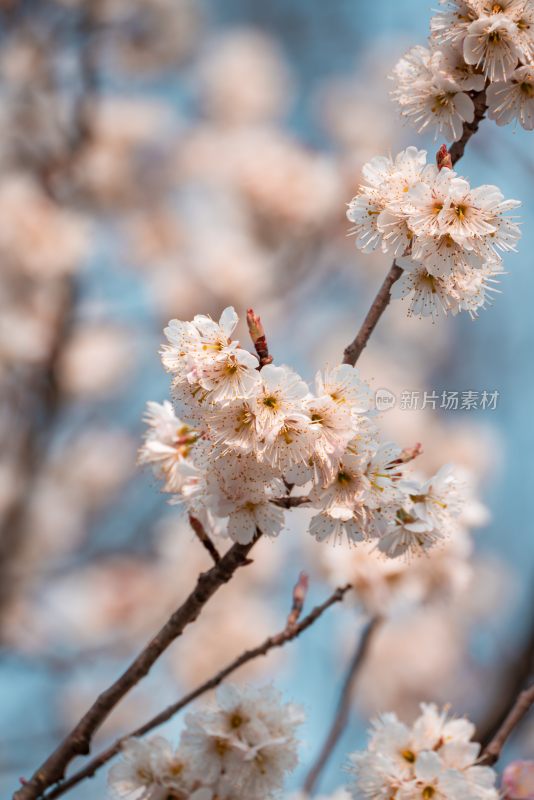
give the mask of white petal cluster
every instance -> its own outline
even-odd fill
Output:
[[[344,364],[317,373],[313,390],[289,367],[269,364],[258,370],[258,360],[230,339],[238,319],[233,309],[228,308],[217,323],[206,317],[195,317],[192,323],[172,319],[165,331],[168,342],[162,349],[162,360],[173,379],[173,390],[178,416],[170,403],[149,403],[147,415],[148,430],[140,454],[140,462],[151,465],[166,492],[206,525],[210,533],[222,533],[241,545],[251,542],[259,529],[265,536],[276,537],[284,527],[284,508],[293,486],[307,507],[314,510],[308,529],[315,540],[354,543],[368,540],[387,557],[407,556],[426,551],[449,536],[463,503],[463,489],[448,467],[425,484],[409,479],[401,449],[393,443],[380,443],[378,427],[374,424],[370,391],[355,368]]]
[[[534,3],[530,0],[440,0],[445,7],[432,18],[429,48],[416,46],[403,56],[397,64],[392,75],[396,85],[393,96],[401,108],[401,112],[420,132],[434,128],[436,137],[441,136],[455,141],[461,138],[463,122],[473,122],[475,110],[471,93],[480,91],[487,87],[488,115],[502,125],[516,118],[528,131],[534,129],[534,95],[531,70],[534,66]]]
[[[451,169],[426,164],[426,151],[411,146],[394,158],[377,156],[363,167],[364,183],[348,206],[347,217],[353,224],[352,230],[358,249],[369,252],[377,248],[393,254],[406,272],[392,289],[392,296],[397,298],[412,297],[408,313],[435,318],[440,314],[465,310],[473,316],[488,303],[497,276],[502,273],[502,253],[515,250],[520,234],[519,226],[507,213],[520,205],[519,201],[505,199],[497,186],[489,185],[472,188],[467,180]]]
[[[188,714],[178,746],[174,748],[166,738],[158,736],[147,740],[129,739],[123,745],[121,761],[109,770],[108,782],[114,796],[126,800],[206,800],[234,800],[239,797],[246,797],[250,800],[268,800],[276,795],[282,787],[286,776],[298,764],[296,731],[304,717],[298,707],[282,701],[281,695],[271,686],[254,689],[228,685],[218,688],[216,704]]]
[[[367,749],[351,754],[349,771],[354,775],[353,783],[348,787],[354,800],[381,800],[392,797],[401,800],[498,800],[499,793],[495,786],[496,774],[492,768],[477,765],[481,745],[472,741],[475,726],[465,718],[449,718],[445,710],[440,712],[436,706],[423,704],[420,715],[411,727],[400,722],[394,713],[384,714],[374,722]]]

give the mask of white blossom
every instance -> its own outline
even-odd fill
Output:
[[[391,298],[396,299],[402,299],[411,296],[411,300],[408,309],[408,314],[421,317],[430,316],[434,322],[439,316],[447,313],[450,303],[449,296],[450,290],[448,281],[430,274],[425,266],[413,259],[405,258],[400,260],[399,264],[403,266],[403,273],[393,286],[391,290]]]
[[[494,83],[487,89],[488,116],[502,126],[516,119],[525,130],[534,130],[534,66],[521,66],[514,70],[507,81]]]
[[[151,465],[157,477],[164,481],[163,491],[173,493],[181,490],[184,480],[184,473],[181,465],[189,458],[192,448],[198,438],[198,433],[178,418],[170,402],[165,400],[162,404],[154,402],[148,402],[145,420],[148,425],[148,431],[143,444],[139,452],[139,463]]]
[[[180,741],[181,749],[191,764],[193,771],[204,776],[205,781],[215,788],[229,786],[234,796],[245,797],[255,800],[272,797],[282,786],[285,775],[297,765],[297,748],[296,729],[303,719],[302,714],[296,706],[282,703],[280,694],[271,686],[254,689],[239,689],[234,686],[221,686],[217,692],[217,704],[213,707],[190,713],[186,719],[186,726]]]
[[[373,722],[367,749],[353,753],[350,757],[349,771],[353,776],[353,782],[348,787],[354,800],[383,800],[392,796],[408,800],[497,800],[499,795],[495,786],[496,774],[491,768],[477,766],[480,745],[471,741],[475,727],[466,719],[451,719],[445,711],[440,712],[435,705],[422,704],[420,715],[411,727],[400,722],[394,713],[383,714]]]

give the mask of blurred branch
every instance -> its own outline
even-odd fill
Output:
[[[370,621],[357,642],[355,650],[347,670],[342,686],[335,715],[329,731],[319,755],[311,768],[306,778],[303,789],[305,795],[313,794],[323,770],[331,756],[340,738],[348,723],[353,690],[359,670],[366,657],[373,637],[381,622],[381,617],[375,617]]]
[[[36,800],[49,787],[61,780],[69,763],[77,756],[89,754],[93,736],[124,696],[145,677],[162,653],[180,636],[187,625],[195,621],[208,601],[224,584],[228,582],[239,568],[251,563],[248,555],[262,534],[259,530],[253,540],[247,545],[234,544],[221,560],[208,571],[200,574],[195,587],[183,604],[176,610],[161,629],[132,662],[122,675],[108,688],[103,691],[66,738],[14,795],[14,800]]]
[[[272,650],[292,641],[314,624],[328,608],[342,600],[351,587],[347,585],[336,589],[330,597],[312,611],[298,623],[306,590],[306,582],[301,574],[293,592],[292,607],[283,630],[267,639],[260,645],[243,653],[210,679],[134,731],[118,739],[109,747],[93,759],[84,767],[46,795],[46,800],[52,800],[64,794],[83,780],[94,776],[97,771],[112,758],[119,753],[125,740],[142,736],[165,722],[194,700],[208,691],[215,688],[225,679],[239,668],[253,660],[266,655]]]
[[[192,528],[199,540],[211,556],[215,564],[220,562],[221,557],[217,549],[199,519],[194,516],[190,513],[189,516],[189,521]]]
[[[390,292],[393,285],[400,277],[403,271],[394,260],[365,318],[363,323],[354,340],[346,347],[344,352],[343,363],[355,366],[378,322],[388,305],[391,298]],[[485,89],[479,92],[470,92],[475,108],[474,120],[470,123],[464,122],[462,137],[451,146],[449,153],[452,165],[456,164],[463,155],[468,142],[476,132],[487,111]]]
[[[502,750],[508,738],[517,725],[521,722],[534,703],[534,684],[531,684],[529,687],[520,692],[505,719],[493,738],[483,751],[482,758],[482,763],[488,765],[492,765],[499,759]]]
[[[31,407],[24,416],[24,426],[20,440],[18,458],[20,473],[20,489],[0,524],[0,639],[1,635],[3,610],[9,602],[17,581],[17,560],[26,539],[24,527],[27,503],[45,462],[49,444],[55,428],[55,422],[62,405],[62,400],[57,382],[57,367],[70,331],[76,292],[73,278],[69,276],[61,281],[58,290],[61,294],[61,304],[56,318],[54,337],[46,360],[40,368],[33,370],[25,390],[30,398]],[[87,0],[81,7],[79,28],[80,42],[79,53],[81,90],[73,116],[73,131],[58,164],[57,157],[48,155],[48,161],[38,160],[31,166],[44,191],[55,199],[53,176],[58,166],[71,168],[82,146],[89,138],[89,94],[93,95],[97,84],[92,40],[93,26],[95,22],[95,4]],[[55,41],[55,46],[50,48],[50,59],[56,58],[61,44]],[[47,80],[51,81],[52,69],[49,64],[46,72]],[[15,36],[18,29],[13,25],[12,31]],[[24,164],[28,167],[28,159],[24,158]]]
[[[497,734],[504,722],[515,700],[534,675],[534,620],[533,620],[525,640],[520,650],[504,670],[499,682],[499,690],[496,694],[493,705],[488,712],[485,720],[477,726],[477,740],[481,742],[483,747],[488,745]]]

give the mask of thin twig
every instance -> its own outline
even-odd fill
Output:
[[[202,524],[198,518],[191,514],[189,514],[189,522],[198,539],[209,553],[215,564],[219,564],[221,557],[216,547]]]
[[[278,648],[295,639],[312,625],[329,608],[342,600],[351,587],[347,585],[337,588],[329,598],[315,608],[297,624],[294,620],[295,595],[301,595],[302,579],[300,577],[293,593],[293,604],[285,628],[277,634],[268,638],[260,645],[241,654],[213,677],[158,714],[142,726],[117,740],[109,747],[93,759],[84,767],[47,794],[44,800],[54,800],[65,793],[85,779],[93,777],[100,768],[120,752],[122,745],[126,739],[140,737],[167,721],[191,702],[208,691],[215,688],[226,678],[243,665],[259,657],[264,656],[273,649]]]
[[[490,743],[501,727],[517,697],[523,689],[534,677],[534,620],[532,620],[525,638],[518,652],[514,653],[501,672],[498,682],[498,690],[491,706],[487,711],[485,717],[477,726],[477,733],[476,740],[481,743],[483,748]]]
[[[534,703],[534,683],[519,694],[503,723],[491,741],[483,751],[481,762],[486,765],[492,765],[497,761],[506,742],[512,732],[525,716],[528,712]]]
[[[352,342],[345,348],[343,362],[354,366],[359,358],[378,322],[390,301],[391,297],[391,286],[402,276],[403,269],[394,261],[370,308],[358,333]],[[451,158],[452,165],[456,164],[463,155],[467,144],[477,130],[487,110],[485,89],[481,92],[470,92],[475,108],[474,122],[464,123],[462,137],[451,146],[449,153]]]
[[[14,800],[36,800],[49,787],[61,780],[69,763],[77,756],[89,754],[93,736],[121,700],[148,672],[161,655],[182,633],[185,627],[197,618],[208,601],[219,588],[230,580],[237,569],[249,563],[248,554],[261,535],[259,530],[253,541],[246,545],[234,544],[221,560],[208,571],[200,574],[194,589],[186,600],[172,615],[161,629],[139,654],[121,676],[101,694],[74,728],[57,748],[14,795]]]
[[[295,627],[302,612],[304,605],[309,585],[309,576],[303,571],[301,571],[297,582],[293,590],[291,609],[287,619],[286,629],[291,629]]]
[[[336,712],[329,731],[319,755],[311,768],[306,778],[303,789],[305,795],[313,794],[322,772],[334,750],[348,722],[353,688],[360,668],[367,654],[373,636],[381,621],[380,617],[375,617],[368,624],[363,633],[359,638],[344,679],[337,706]]]
[[[289,509],[310,503],[310,498],[306,496],[297,496],[293,497],[289,496],[282,496],[271,500],[271,504],[287,509]]]

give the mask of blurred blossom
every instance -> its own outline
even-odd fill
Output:
[[[290,101],[292,92],[292,77],[277,42],[255,29],[235,29],[206,42],[205,51],[198,64],[197,71],[201,104],[206,115],[216,123],[240,125],[269,121],[278,117],[285,111]]]
[[[534,761],[516,761],[507,765],[503,773],[501,789],[505,800],[534,800]]]
[[[21,173],[5,176],[0,181],[0,203],[2,210],[0,221],[0,254],[4,263],[15,271],[25,273],[33,278],[43,280],[64,275],[73,271],[87,252],[88,234],[85,222],[74,212],[61,209],[48,197],[30,177]]]
[[[165,144],[173,129],[173,113],[165,104],[144,98],[130,98],[116,96],[94,102],[94,108],[91,114],[91,136],[80,154],[75,167],[76,178],[82,187],[95,201],[106,205],[123,204],[129,206],[145,197],[148,190],[159,191],[165,182],[161,168],[161,152],[165,150]]]
[[[105,323],[98,324],[87,322],[75,327],[61,353],[58,365],[58,379],[62,388],[66,393],[85,399],[118,390],[132,368],[134,357],[132,345],[132,334],[127,329]]]

